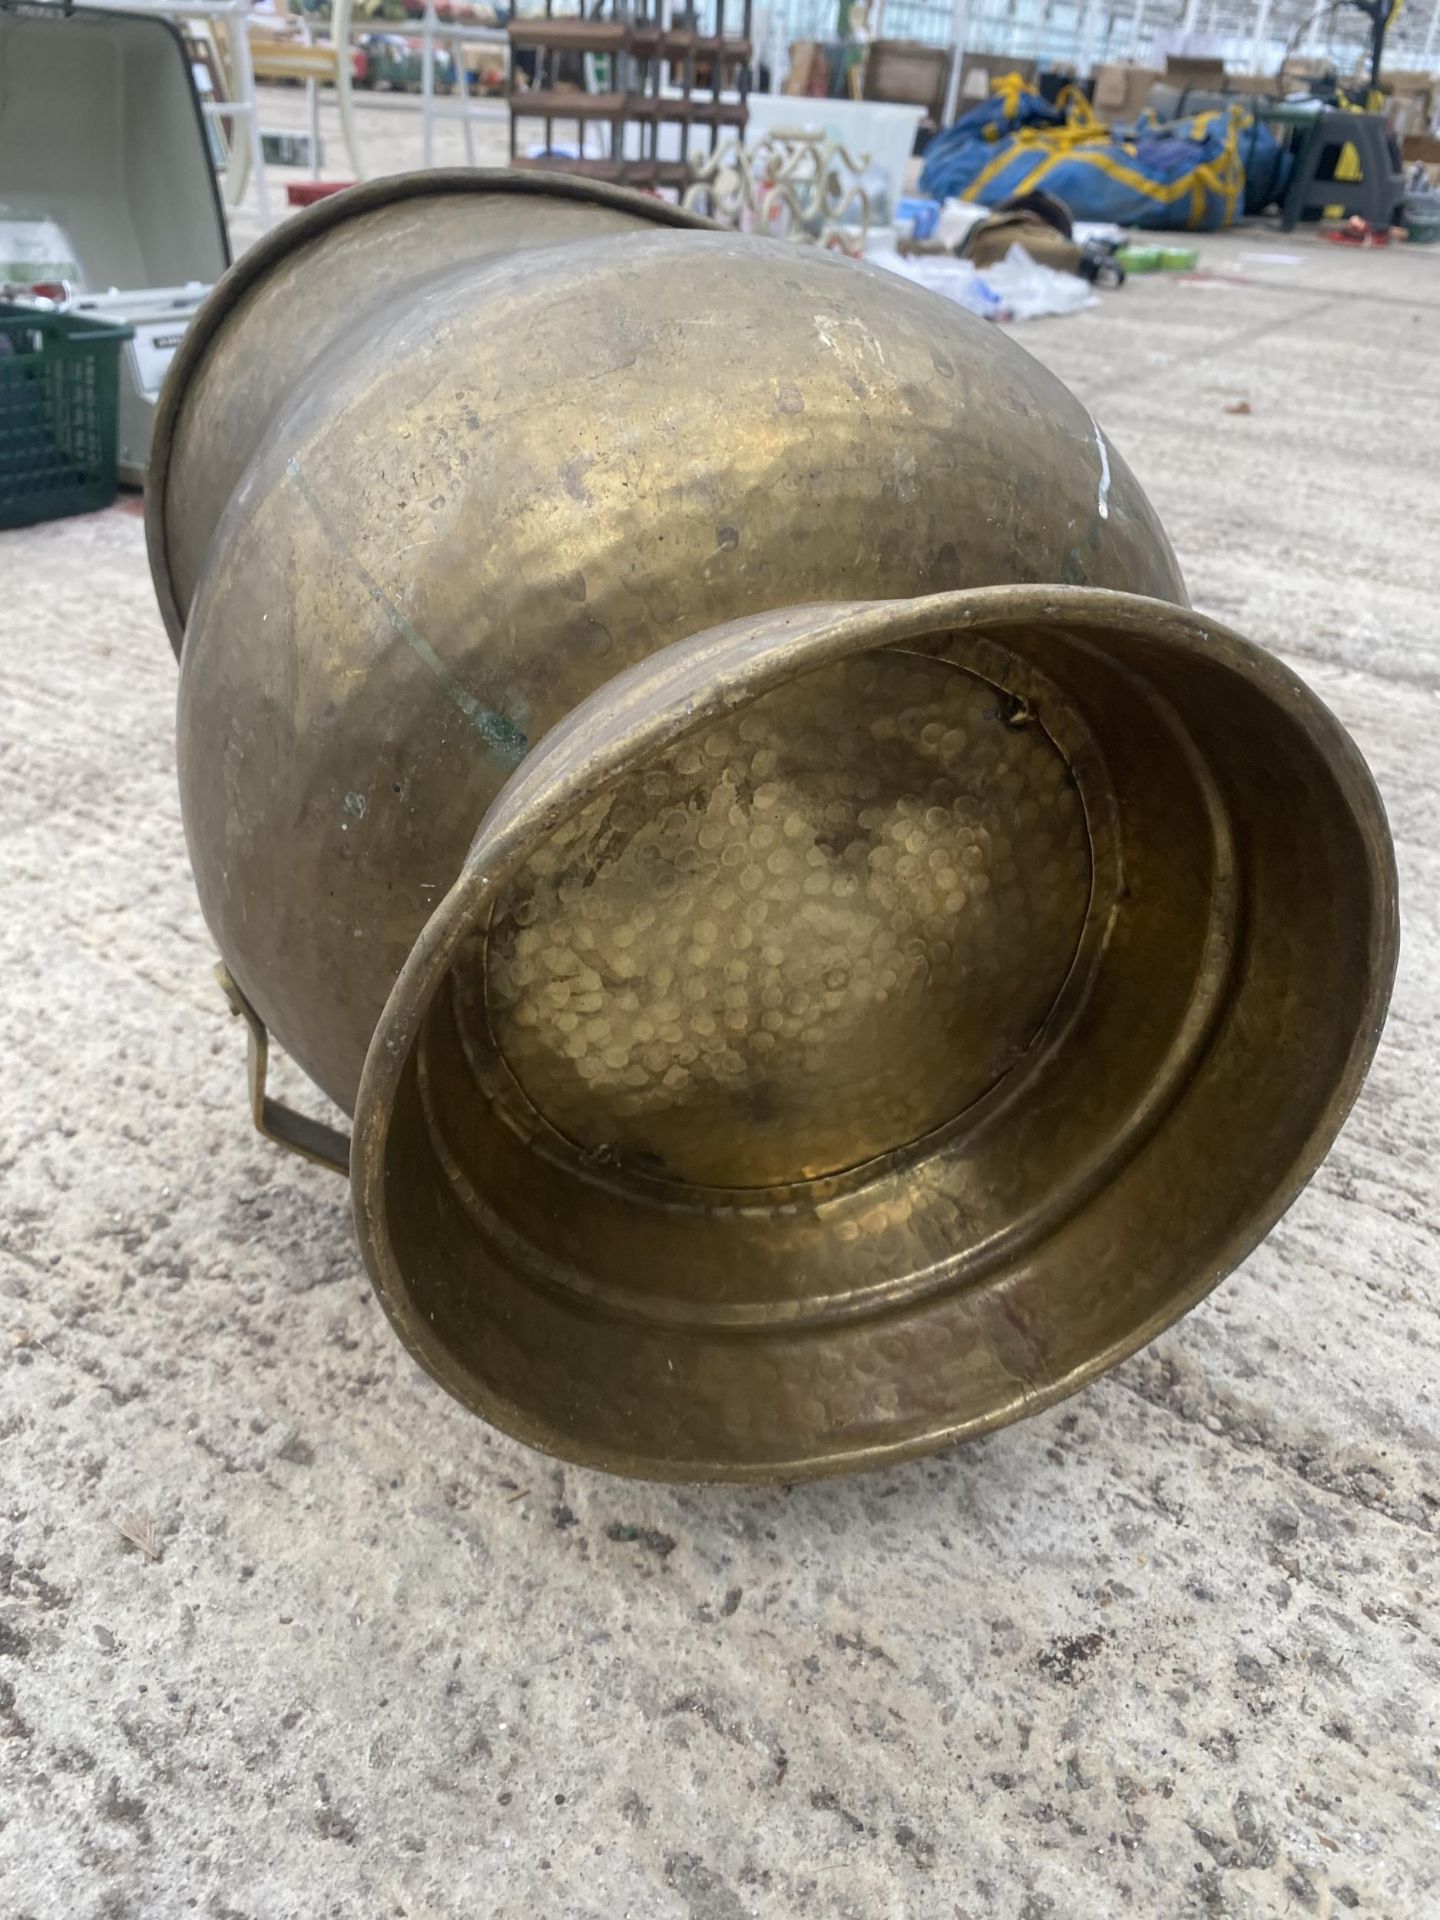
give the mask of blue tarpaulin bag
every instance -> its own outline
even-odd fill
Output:
[[[1065,202],[1076,220],[1111,222],[1133,228],[1211,230],[1231,225],[1249,199],[1241,136],[1246,134],[1257,174],[1255,190],[1271,198],[1283,156],[1266,128],[1261,142],[1251,114],[1240,104],[1161,126],[1143,116],[1127,136],[1100,123],[1083,97],[1069,88],[1055,108],[1013,74],[996,83],[995,93],[930,143],[920,189],[938,200],[956,196],[990,206],[1040,186]]]

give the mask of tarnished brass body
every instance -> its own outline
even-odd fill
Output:
[[[332,197],[274,230],[240,258],[186,331],[157,414],[147,486],[147,540],[157,596],[177,657],[201,567],[216,526],[273,423],[304,399],[311,376],[347,361],[347,334],[410,302],[424,282],[502,255],[653,226],[705,229],[710,224],[658,200],[574,181],[502,171],[438,171],[386,178]]]
[[[181,796],[201,900],[258,1045],[252,1099],[262,1125],[265,1028],[356,1118],[349,1164],[365,1258],[402,1338],[457,1396],[537,1445],[618,1471],[689,1478],[795,1477],[907,1454],[1040,1406],[1135,1348],[1217,1282],[1268,1227],[1323,1156],[1374,1050],[1395,957],[1394,877],[1383,815],[1355,749],[1312,695],[1260,651],[1187,611],[1176,563],[1136,482],[1077,401],[1010,340],[909,285],[848,263],[684,225],[655,203],[484,176],[446,193],[382,182],[354,218],[381,259],[387,220],[411,253],[383,301],[347,265],[343,197],[216,301],[166,396],[149,535],[161,601],[183,644],[179,725]],[[255,365],[280,312],[274,288],[305,292],[309,335],[256,422]],[[421,267],[433,217],[444,264]],[[295,1144],[338,1163],[314,1128]]]
[[[408,232],[440,207],[445,264],[356,314],[348,281],[325,307],[351,221],[322,229],[313,276],[296,241],[275,265],[287,291],[309,285],[302,326],[263,275],[213,328],[209,353],[169,391],[168,453],[151,518],[166,540],[176,605],[188,613],[179,720],[181,792],[203,906],[232,974],[285,1049],[347,1110],[384,1000],[421,927],[456,873],[480,818],[529,745],[620,668],[723,620],[803,601],[886,597],[1017,580],[1064,580],[1182,599],[1181,576],[1148,503],[1077,401],[1014,343],[888,275],[719,233],[655,229],[619,235],[613,207],[499,192],[400,201],[361,218],[382,258],[392,220]],[[303,381],[278,375],[280,397],[250,459],[257,364],[273,356],[280,321],[309,340]],[[485,252],[533,229],[540,208],[551,230],[599,218],[599,238],[492,258]],[[469,217],[475,257],[455,268],[452,225]]]

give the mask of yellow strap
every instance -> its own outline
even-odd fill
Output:
[[[1056,102],[1057,107],[1065,112],[1068,126],[1076,128],[1095,128],[1101,125],[1090,102],[1077,86],[1071,84],[1061,89]]]
[[[1016,158],[1016,146],[1025,146],[1023,141],[1008,142],[1004,150],[988,163],[970,183],[966,191],[967,198],[979,199],[982,191],[998,174]]]
[[[1012,119],[1018,118],[1022,98],[1027,90],[1026,83],[1018,71],[994,78],[992,85],[992,97],[1000,97],[1006,116]]]
[[[1219,154],[1197,164],[1174,182],[1162,183],[1139,171],[1119,155],[1134,156],[1134,143],[1114,142],[1119,152],[1097,150],[1100,144],[1111,144],[1105,127],[1024,128],[1011,136],[1003,150],[969,183],[968,196],[976,198],[1013,162],[1034,159],[1021,178],[1008,184],[1010,193],[1026,192],[1067,159],[1097,169],[1106,177],[1129,188],[1158,205],[1169,206],[1190,195],[1192,224],[1198,226],[1204,215],[1204,195],[1207,190],[1219,198],[1230,222],[1244,189],[1244,170],[1239,153],[1239,132],[1249,117],[1242,107],[1227,108],[1225,142]],[[1196,132],[1200,136],[1219,116],[1218,110],[1196,117]]]

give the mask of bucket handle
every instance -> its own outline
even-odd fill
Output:
[[[319,1121],[296,1112],[266,1095],[269,1036],[264,1022],[223,963],[216,966],[215,975],[234,1013],[244,1019],[248,1030],[248,1076],[251,1111],[255,1127],[263,1136],[295,1153],[344,1176],[349,1172],[350,1142],[346,1134]]]

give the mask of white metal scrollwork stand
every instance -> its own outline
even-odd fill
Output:
[[[837,249],[856,255],[862,254],[870,217],[869,195],[861,180],[870,163],[867,155],[857,158],[823,134],[800,128],[778,128],[749,146],[734,138],[695,165],[695,178],[684,194],[682,205],[688,210],[704,212],[724,225]]]

